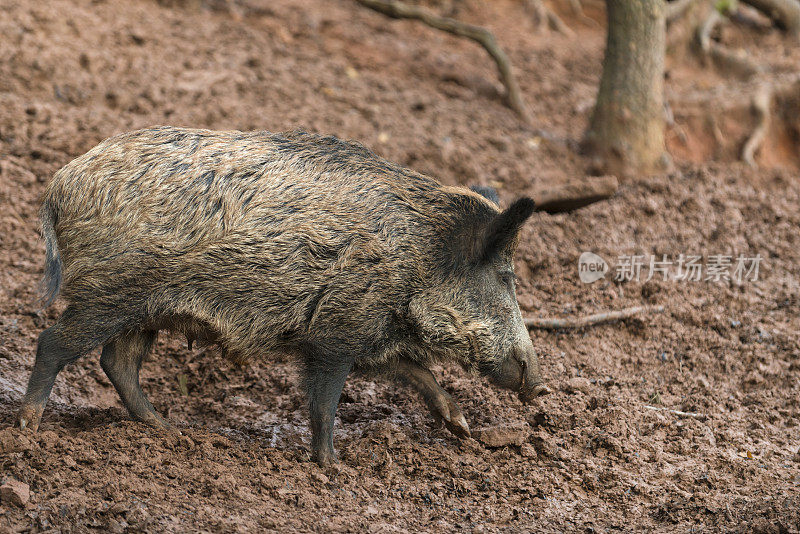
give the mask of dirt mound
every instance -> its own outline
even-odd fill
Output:
[[[157,409],[177,425],[182,434],[160,434],[128,419],[93,354],[61,372],[37,435],[11,428],[33,359],[37,334],[56,319],[60,305],[40,313],[34,304],[43,258],[36,217],[38,197],[53,171],[108,136],[129,129],[164,123],[193,127],[284,130],[301,127],[360,140],[384,156],[456,184],[494,184],[505,201],[584,174],[584,163],[571,149],[585,127],[600,71],[604,30],[591,22],[561,12],[578,37],[536,34],[531,16],[516,2],[464,2],[458,17],[494,28],[515,65],[537,129],[525,128],[505,106],[493,66],[480,48],[407,21],[391,21],[346,1],[183,2],[56,0],[47,3],[0,1],[0,203],[0,481],[28,500],[0,502],[0,531],[338,531],[592,531],[603,530],[797,532],[800,521],[800,317],[800,251],[800,180],[782,164],[757,172],[737,163],[696,164],[708,154],[676,151],[677,170],[671,175],[626,182],[614,198],[567,215],[536,214],[524,232],[516,263],[520,302],[527,315],[571,316],[644,304],[663,304],[666,312],[573,332],[532,332],[552,394],[527,405],[454,368],[435,370],[474,428],[510,428],[514,436],[461,440],[434,426],[421,400],[392,382],[350,378],[340,404],[335,436],[342,464],[325,472],[309,461],[306,406],[291,363],[271,360],[236,368],[211,350],[189,352],[179,340],[163,336],[143,369],[143,384]],[[616,269],[622,256],[739,255],[763,257],[757,282],[662,280],[616,282],[611,274],[590,286],[578,281],[577,260],[584,250],[599,254]],[[670,91],[679,92],[690,71],[684,69],[668,81]],[[680,123],[681,104],[671,102]],[[689,137],[700,131],[689,121]]]

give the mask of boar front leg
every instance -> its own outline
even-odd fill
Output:
[[[438,383],[430,370],[410,360],[399,359],[397,371],[398,376],[421,394],[423,399],[437,423],[444,422],[448,429],[457,436],[470,437],[470,430],[466,420],[460,409],[451,397]]]
[[[333,444],[333,429],[336,410],[345,380],[353,366],[353,360],[349,359],[337,360],[333,358],[317,359],[309,358],[305,367],[305,384],[308,394],[312,434],[311,445],[313,459],[322,467],[333,464],[337,460]]]

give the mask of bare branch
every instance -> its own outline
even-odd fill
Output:
[[[752,101],[752,105],[757,117],[757,124],[753,132],[745,144],[742,151],[742,160],[752,167],[757,167],[754,157],[755,153],[761,146],[766,136],[770,120],[770,105],[772,98],[772,88],[765,84],[754,95]]]
[[[664,306],[638,306],[620,310],[595,314],[578,318],[571,318],[559,319],[530,317],[524,319],[525,326],[530,329],[531,328],[551,330],[566,329],[577,329],[629,318],[636,315],[648,313],[660,313],[664,311]]]
[[[509,107],[515,111],[525,123],[530,123],[530,117],[522,98],[520,89],[512,70],[508,57],[503,50],[499,47],[493,34],[485,28],[461,22],[451,18],[441,17],[419,7],[402,3],[396,0],[356,0],[359,4],[393,18],[401,18],[418,20],[429,26],[457,36],[468,38],[482,45],[495,61],[502,81],[506,89],[506,97]]]

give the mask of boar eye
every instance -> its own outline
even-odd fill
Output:
[[[510,271],[503,271],[499,273],[499,275],[501,280],[503,284],[512,289],[516,281],[516,276],[514,272]]]

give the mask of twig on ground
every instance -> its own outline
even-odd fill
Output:
[[[748,79],[761,72],[762,69],[752,62],[744,55],[737,54],[726,47],[716,42],[711,39],[711,34],[715,27],[725,20],[716,9],[711,9],[708,16],[702,24],[698,26],[696,34],[701,53],[706,58],[710,58],[717,67],[744,79]]]
[[[617,178],[613,176],[598,177],[588,178],[561,186],[557,189],[545,190],[534,196],[537,211],[544,211],[551,214],[572,211],[598,201],[610,198],[615,194],[619,186]]]
[[[687,412],[671,409],[664,407],[658,407],[649,405],[645,405],[644,407],[651,410],[656,411],[663,411],[677,415],[683,417],[690,417],[695,418],[700,420],[704,420],[709,417],[705,414],[691,412]]]
[[[753,97],[752,101],[752,105],[757,117],[757,124],[751,135],[746,142],[742,150],[742,160],[752,167],[757,167],[754,156],[761,146],[766,136],[770,121],[770,106],[772,98],[772,88],[766,84],[760,87]]]
[[[561,319],[530,317],[524,319],[525,327],[532,328],[551,330],[564,329],[576,329],[624,319],[637,315],[647,313],[660,313],[664,311],[664,306],[638,306],[620,310],[595,314],[578,318],[567,318]]]
[[[461,22],[451,18],[439,16],[419,7],[402,3],[396,0],[356,0],[359,4],[393,18],[401,18],[418,20],[431,27],[458,36],[470,39],[482,45],[495,61],[502,81],[506,89],[506,98],[509,105],[525,123],[530,124],[530,117],[522,98],[520,89],[512,70],[510,62],[504,51],[499,47],[493,34],[485,28]]]

